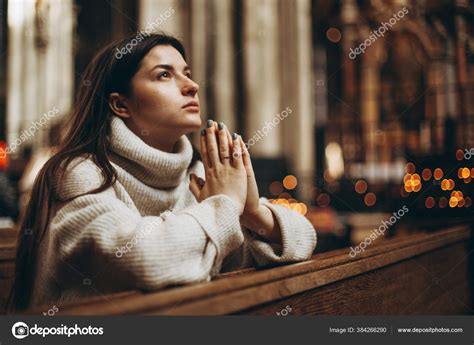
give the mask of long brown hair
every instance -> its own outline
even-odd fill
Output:
[[[94,57],[81,76],[74,108],[64,136],[58,150],[47,162],[36,177],[24,218],[20,221],[14,283],[8,302],[9,311],[26,309],[30,302],[36,271],[37,250],[50,220],[53,203],[59,200],[52,186],[61,176],[74,158],[88,155],[100,169],[104,180],[101,186],[84,194],[101,192],[113,185],[117,178],[116,173],[108,158],[111,115],[108,100],[109,93],[118,92],[128,96],[130,92],[130,81],[139,68],[142,60],[151,49],[158,45],[169,45],[178,50],[185,60],[185,50],[180,41],[174,37],[163,33],[146,35],[142,33],[124,38],[113,42],[104,48]],[[192,164],[199,159],[199,153],[194,149]]]

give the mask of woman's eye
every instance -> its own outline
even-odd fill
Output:
[[[192,79],[192,77],[191,73],[187,73],[186,76],[187,78]]]
[[[166,71],[161,73],[157,76],[159,77],[157,78],[168,77],[170,76],[169,72]]]

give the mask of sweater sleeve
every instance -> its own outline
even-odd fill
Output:
[[[282,244],[273,243],[269,242],[243,226],[243,231],[245,239],[244,245],[234,251],[224,260],[222,272],[227,272],[249,267],[264,266],[274,263],[288,263],[308,260],[311,256],[316,246],[317,240],[316,231],[307,218],[292,210],[280,205],[275,205],[268,202],[267,199],[262,197],[259,201],[271,210],[280,227],[282,239]]]
[[[219,272],[223,259],[230,252],[241,246],[244,240],[239,221],[238,207],[233,200],[223,195],[213,196],[200,203],[172,213],[167,218],[156,216],[142,216],[129,208],[115,196],[115,190],[111,187],[99,193],[83,195],[65,203],[56,213],[51,222],[48,230],[54,244],[58,265],[56,280],[64,287],[75,285],[85,277],[92,277],[95,286],[102,291],[107,291],[112,286],[118,290],[131,288],[156,289],[169,285],[206,281]],[[99,173],[93,163],[87,160],[73,168],[61,181],[60,196],[78,195],[87,190],[98,187],[101,182]]]
[[[250,230],[244,229],[247,233],[246,239],[251,253],[256,262],[260,266],[272,263],[280,263],[304,261],[310,258],[316,246],[317,240],[316,232],[314,228],[307,218],[293,210],[283,206],[269,203],[267,199],[262,197],[260,200],[261,204],[270,209],[281,230],[282,244],[277,244],[258,239],[260,237],[250,235]]]
[[[257,265],[262,266],[273,263],[287,263],[308,260],[311,256],[316,246],[317,238],[316,232],[314,228],[307,218],[293,210],[280,205],[271,204],[265,197],[260,197],[260,203],[269,208],[278,223],[281,230],[282,240],[281,245],[261,240],[251,231],[243,227],[244,236],[245,238],[244,245],[231,253],[225,260],[223,271],[228,271]],[[200,161],[195,172],[201,178],[205,179],[204,167]]]

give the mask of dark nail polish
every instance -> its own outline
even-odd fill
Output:
[[[232,138],[234,139],[232,140],[237,140],[238,136],[237,133],[233,133]]]
[[[224,124],[221,122],[219,122],[218,125],[218,129],[221,130],[224,128]]]
[[[207,120],[207,128],[209,128],[213,126],[213,121],[211,120]]]
[[[202,129],[201,132],[201,136],[204,136],[206,133],[205,129]]]

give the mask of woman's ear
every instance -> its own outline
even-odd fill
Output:
[[[109,106],[113,113],[122,118],[130,118],[131,115],[128,107],[126,103],[125,97],[118,93],[114,92],[109,95]]]

